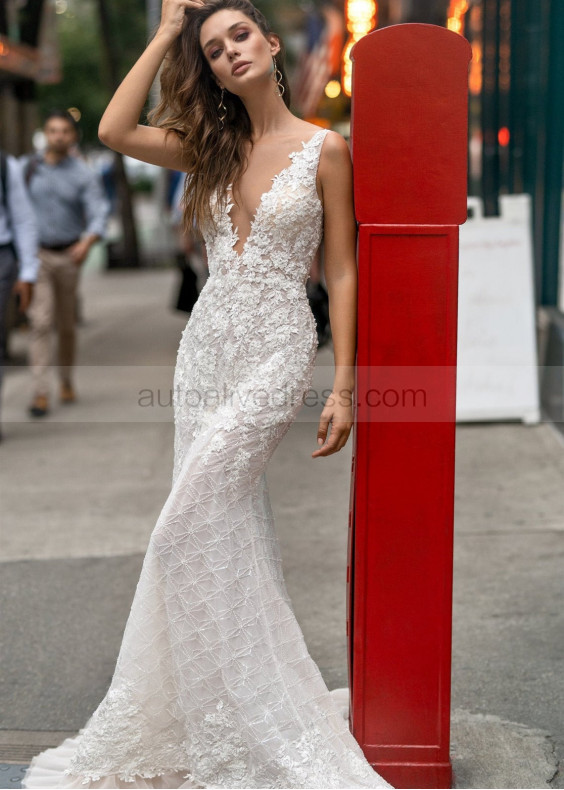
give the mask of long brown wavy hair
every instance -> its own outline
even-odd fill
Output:
[[[182,147],[183,169],[188,174],[185,181],[183,223],[185,231],[199,229],[208,219],[215,228],[215,222],[210,210],[210,199],[215,189],[221,204],[225,207],[227,187],[230,183],[237,184],[247,164],[245,151],[249,141],[252,147],[250,119],[241,98],[225,89],[224,102],[227,112],[223,128],[219,128],[218,114],[221,92],[200,45],[200,32],[203,22],[214,13],[222,9],[240,10],[256,24],[265,37],[272,32],[265,17],[249,0],[207,0],[204,6],[188,10],[182,32],[170,47],[164,60],[160,78],[161,94],[159,104],[146,115],[149,123],[178,133]],[[276,33],[280,43],[280,51],[275,55],[277,65],[282,75],[281,82],[284,87],[283,102],[290,108],[290,89],[284,65],[285,53],[284,43]]]

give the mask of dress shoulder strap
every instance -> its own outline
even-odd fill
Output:
[[[304,163],[305,167],[311,172],[317,172],[322,146],[327,134],[330,130],[323,128],[321,128],[305,143],[299,157],[300,161]],[[289,155],[293,157],[295,155]]]

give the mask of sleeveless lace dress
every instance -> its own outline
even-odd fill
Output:
[[[233,249],[239,239],[230,219],[231,200],[222,211],[214,199],[218,229],[204,228],[210,274],[181,336],[174,381],[175,444],[172,487],[150,539],[112,680],[106,696],[78,734],[34,757],[25,775],[23,788],[378,788],[391,786],[370,767],[350,731],[342,709],[348,704],[346,689],[330,693],[306,646],[285,587],[265,476],[266,463],[293,421],[311,382],[317,346],[316,328],[305,289],[311,263],[322,237],[323,211],[316,190],[317,165],[327,130],[321,129],[290,156],[291,161],[263,195],[241,255]]]

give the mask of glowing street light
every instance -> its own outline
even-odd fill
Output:
[[[338,80],[331,80],[326,84],[325,89],[325,95],[329,98],[336,98],[341,92],[341,86]]]
[[[342,83],[343,91],[347,96],[351,96],[352,76],[352,63],[350,57],[350,51],[357,41],[375,28],[377,20],[377,2],[374,0],[346,0],[345,7],[345,12],[346,24],[349,35],[343,52],[342,61]]]
[[[450,0],[447,18],[447,28],[461,35],[463,30],[464,17],[469,8],[469,4],[467,0]]]

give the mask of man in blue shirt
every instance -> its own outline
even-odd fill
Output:
[[[38,241],[36,224],[33,209],[26,191],[20,164],[15,157],[0,152],[0,399],[3,376],[4,356],[6,341],[5,331],[8,306],[13,291],[19,294],[19,309],[24,313],[28,308],[32,297],[33,289],[40,263],[37,253]]]
[[[70,153],[78,138],[78,128],[73,116],[63,110],[54,110],[47,117],[43,127],[47,146],[43,154],[32,156],[25,165],[26,180],[38,223],[40,268],[29,313],[31,327],[29,352],[34,394],[29,410],[32,416],[41,417],[49,412],[49,370],[51,362],[51,332],[56,326],[58,335],[58,360],[61,403],[72,403],[76,398],[72,377],[76,345],[75,331],[77,304],[77,292],[81,266],[93,244],[104,237],[109,213],[109,203],[105,197],[100,177],[79,157]]]

